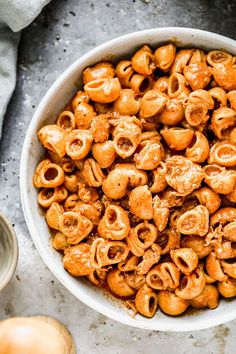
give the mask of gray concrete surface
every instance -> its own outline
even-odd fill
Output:
[[[54,0],[30,26],[23,31],[19,49],[18,74],[18,82],[6,116],[0,148],[0,209],[8,215],[14,225],[19,238],[20,248],[20,258],[16,273],[9,285],[0,295],[0,319],[10,316],[45,314],[55,316],[64,322],[72,332],[77,343],[78,353],[130,354],[137,353],[182,354],[186,353],[197,354],[232,354],[236,352],[236,321],[214,328],[202,331],[182,333],[173,333],[151,332],[129,328],[98,314],[75,299],[53,276],[45,266],[33,244],[25,223],[20,203],[19,182],[19,160],[25,132],[37,105],[49,87],[65,68],[81,55],[101,43],[117,36],[137,30],[163,26],[184,26],[210,30],[236,39],[235,21],[236,9],[236,2],[219,0],[211,1],[195,0],[191,1],[175,0],[122,0],[118,1],[64,0]]]

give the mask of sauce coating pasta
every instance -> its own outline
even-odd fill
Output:
[[[128,59],[122,60],[115,66],[105,60],[83,70],[83,86],[59,115],[54,124],[46,125],[39,130],[38,136],[46,152],[44,160],[38,163],[32,182],[39,191],[38,202],[45,212],[45,219],[52,233],[52,247],[63,255],[64,268],[74,277],[86,277],[95,286],[103,286],[116,296],[125,300],[128,306],[138,313],[149,318],[154,316],[158,309],[170,316],[182,315],[189,307],[214,309],[218,306],[220,295],[227,298],[236,296],[236,90],[236,57],[220,50],[213,50],[207,53],[200,49],[178,49],[172,42],[156,48],[151,48],[145,44]]]

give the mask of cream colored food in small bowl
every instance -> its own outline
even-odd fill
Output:
[[[21,182],[23,204],[28,225],[31,231],[34,224],[35,217],[37,216],[38,222],[43,228],[40,234],[45,234],[45,239],[35,238],[36,234],[32,235],[42,255],[46,262],[53,271],[63,282],[70,291],[83,301],[87,303],[90,302],[90,306],[105,314],[122,322],[139,327],[152,329],[173,330],[185,330],[203,328],[222,323],[222,316],[221,312],[225,305],[230,307],[231,303],[221,303],[219,307],[211,313],[210,311],[200,312],[194,316],[190,315],[179,318],[170,319],[159,313],[151,319],[147,319],[136,315],[135,320],[129,316],[126,309],[121,306],[118,307],[115,301],[106,299],[103,292],[90,287],[86,282],[79,282],[73,279],[70,279],[60,263],[60,256],[49,256],[53,252],[48,237],[48,232],[41,215],[37,209],[34,209],[35,215],[29,214],[30,208],[29,209],[30,202],[26,193],[25,182],[31,190],[30,182],[33,171],[42,154],[36,136],[37,131],[45,124],[45,114],[47,109],[47,124],[52,123],[55,119],[59,111],[54,109],[57,101],[62,103],[61,110],[73,96],[80,86],[76,82],[84,68],[102,60],[113,58],[117,61],[128,55],[133,56],[131,55],[145,43],[149,44],[154,48],[160,47],[163,42],[174,42],[178,46],[202,48],[206,50],[217,49],[223,49],[233,54],[233,41],[220,36],[196,30],[180,29],[174,29],[168,29],[150,30],[122,37],[101,46],[80,59],[63,74],[49,91],[41,103],[29,128],[24,146],[22,157]],[[28,157],[27,144],[34,144],[30,152],[36,155]],[[96,90],[96,86],[91,88],[87,82],[88,92],[92,96]],[[149,117],[150,113],[144,103],[143,116]],[[168,129],[162,134],[168,144],[168,137],[169,133]],[[35,193],[32,187],[31,191],[35,199],[30,203],[37,203]],[[59,92],[60,86],[63,86],[63,90]],[[191,82],[192,89],[194,85],[194,81]],[[175,89],[175,82],[173,82],[173,89]],[[231,319],[227,315],[225,320]],[[172,81],[177,81],[175,76]],[[84,295],[87,291],[87,299]],[[233,315],[230,309],[229,315]],[[71,86],[67,87],[69,81]],[[161,41],[156,40],[161,37]],[[103,97],[99,97],[100,102]],[[174,261],[178,266],[178,261]],[[191,113],[189,119],[191,122]],[[25,173],[27,173],[27,182]],[[219,317],[217,322],[217,313]],[[142,313],[142,309],[138,312]]]

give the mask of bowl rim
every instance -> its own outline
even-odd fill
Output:
[[[9,263],[9,267],[7,272],[7,276],[5,278],[1,284],[0,282],[0,292],[5,288],[12,278],[15,272],[17,266],[19,255],[19,247],[16,233],[10,221],[6,215],[0,211],[0,218],[1,222],[5,225],[6,229],[8,229],[9,233],[9,235],[12,241],[12,246],[11,244],[12,251],[11,260]]]
[[[236,40],[211,32],[192,28],[178,27],[158,27],[129,33],[115,38],[101,44],[81,56],[64,71],[59,76],[47,91],[41,100],[31,120],[26,133],[21,154],[20,167],[20,190],[22,207],[27,226],[34,243],[42,259],[49,269],[64,287],[78,299],[91,308],[100,313],[112,319],[124,324],[141,329],[165,331],[188,331],[204,329],[222,324],[236,318],[236,308],[226,313],[221,313],[216,315],[210,319],[201,319],[197,322],[182,323],[173,321],[173,324],[162,323],[157,320],[155,324],[147,322],[137,321],[121,313],[118,315],[107,307],[94,297],[85,297],[78,286],[77,291],[69,284],[65,284],[64,280],[55,267],[52,259],[48,256],[35,233],[36,229],[34,222],[29,216],[30,205],[26,202],[27,189],[26,176],[27,166],[27,162],[30,146],[30,139],[40,117],[42,111],[49,100],[61,86],[61,85],[66,78],[77,66],[93,57],[98,53],[99,54],[104,50],[110,48],[115,44],[134,39],[138,36],[161,35],[171,35],[174,37],[181,35],[187,34],[193,37],[196,36],[210,40],[210,39],[223,42],[227,46],[236,46]]]

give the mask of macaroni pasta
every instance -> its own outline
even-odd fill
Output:
[[[86,277],[94,286],[103,286],[116,296],[123,299],[136,312],[147,317],[153,317],[158,309],[170,316],[182,315],[190,306],[197,309],[208,308],[213,309],[218,306],[220,295],[227,298],[236,297],[236,65],[234,56],[221,50],[213,50],[207,53],[201,49],[178,49],[172,42],[154,49],[145,44],[128,59],[119,61],[116,66],[105,60],[85,69],[82,74],[83,86],[58,116],[55,123],[41,127],[37,136],[47,152],[36,168],[32,183],[39,189],[38,202],[45,212],[46,221],[52,233],[52,245],[62,256],[65,270],[75,277]]]

